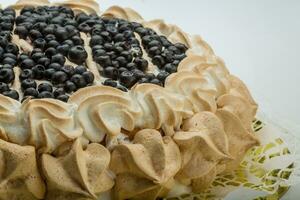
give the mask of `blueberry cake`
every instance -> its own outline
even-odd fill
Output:
[[[51,4],[46,0],[20,0],[16,4],[4,9],[0,10],[0,200],[85,200],[108,199],[117,200],[134,199],[155,200],[187,193],[200,193],[209,188],[216,175],[232,171],[239,165],[247,150],[260,143],[253,133],[251,125],[256,113],[257,105],[241,80],[230,74],[222,61],[200,37],[189,35],[176,26],[167,24],[161,20],[146,21],[133,9],[114,6],[105,11],[100,11],[98,4],[92,0],[73,0]]]

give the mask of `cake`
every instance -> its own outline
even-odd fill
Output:
[[[251,125],[258,107],[244,83],[236,77],[230,74],[224,63],[200,37],[187,34],[177,26],[168,24],[161,20],[146,21],[133,9],[114,6],[103,12],[94,0],[72,0],[50,4],[47,0],[20,0],[15,4],[0,11],[0,141],[0,200],[32,200],[36,199],[57,200],[136,199],[155,200],[181,193],[201,193],[208,188],[217,175],[235,170],[249,149],[259,144]]]

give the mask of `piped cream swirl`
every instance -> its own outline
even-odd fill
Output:
[[[112,153],[111,168],[116,175],[116,184],[113,192],[115,200],[132,199],[139,199],[154,200],[159,197],[164,197],[169,190],[173,186],[174,182],[173,178],[180,168],[181,164],[180,152],[177,146],[171,138],[167,136],[163,138],[158,131],[151,129],[146,129],[137,133],[134,138],[133,144],[121,144],[115,147]]]
[[[66,142],[74,140],[82,135],[82,129],[76,122],[74,118],[75,112],[75,108],[73,105],[64,103],[60,101],[49,99],[44,99],[42,100],[36,99],[32,100],[27,100],[22,106],[22,114],[26,124],[28,124],[28,136],[27,143],[34,146],[42,152],[52,152],[62,144]]]
[[[45,185],[41,176],[38,168],[36,159],[36,155],[34,147],[28,146],[23,147],[16,144],[9,143],[0,139],[0,199],[13,199],[32,200],[43,199],[45,192]]]
[[[99,144],[89,144],[86,149],[83,149],[80,140],[76,140],[68,152],[57,157],[47,154],[43,154],[41,159],[42,165],[42,170],[47,183],[47,191],[46,200],[63,200],[86,199],[95,200],[102,196],[100,195],[113,187],[114,183],[112,176],[108,173],[108,167],[110,160],[110,153],[106,148]]]

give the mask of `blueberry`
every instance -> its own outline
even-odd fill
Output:
[[[83,32],[87,33],[91,31],[93,29],[86,23],[81,23],[80,25],[79,23],[78,29]]]
[[[30,57],[25,53],[21,53],[19,56],[19,61],[22,61]],[[1,48],[0,50],[1,52]],[[1,54],[1,53],[0,52],[0,54]]]
[[[177,67],[174,65],[170,63],[166,64],[164,67],[165,71],[170,72],[168,73],[173,73],[177,72]]]
[[[129,71],[125,71],[121,73],[120,76],[120,83],[128,88],[130,88],[134,85],[136,81],[136,77],[134,76],[133,72]]]
[[[54,98],[54,96],[51,92],[45,91],[40,93],[39,93],[37,97],[42,99],[43,98]]]
[[[125,40],[125,38],[123,34],[121,33],[119,33],[115,35],[114,38],[115,43],[116,42],[120,42]]]
[[[8,68],[0,68],[0,82],[9,83],[13,82],[13,81],[15,77],[14,71],[12,69]]]
[[[82,46],[75,46],[71,48],[68,54],[68,57],[70,61],[75,63],[78,64],[82,64],[86,60],[88,56],[86,51],[85,50]]]
[[[114,49],[114,45],[110,43],[106,43],[103,45],[105,50],[108,51],[112,51]]]
[[[181,43],[177,43],[173,45],[182,52],[188,51],[186,50],[189,48],[185,47],[187,46]]]
[[[54,32],[55,35],[58,41],[63,41],[67,39],[68,37],[68,30],[67,32],[66,28],[62,27],[58,27]]]
[[[4,53],[3,56],[4,57],[6,58],[7,57],[11,58],[15,60],[17,60],[17,56],[15,54],[11,53]]]
[[[112,62],[109,56],[105,55],[106,56],[99,56],[95,58],[95,61],[104,67],[109,66],[113,63]]]
[[[65,56],[67,55],[70,47],[68,46],[70,45],[65,44],[64,45],[60,45],[56,47],[57,52]]]
[[[113,67],[109,66],[109,67],[104,68],[103,72],[105,77],[110,78],[116,80],[118,77],[118,70]]]
[[[142,58],[137,57],[136,59],[135,57],[134,63],[138,66],[136,67],[142,71],[146,71],[146,70],[148,67],[148,61]]]
[[[106,79],[103,83],[103,85],[114,87],[117,87],[117,82],[113,81],[115,80],[110,79]]]
[[[32,73],[33,71],[34,78],[39,80],[44,78],[45,71],[45,67],[43,65],[37,64],[39,65],[35,65],[32,69]]]
[[[45,47],[47,42],[42,38],[36,38],[38,39],[34,40],[33,45],[36,49],[37,48],[44,49]]]
[[[124,59],[125,57],[127,61],[130,62],[132,61],[133,57],[131,53],[127,51],[123,51],[123,53],[122,51],[120,55],[124,57]]]
[[[69,97],[70,96],[64,94],[57,97],[57,99],[61,101],[66,102],[68,101]]]
[[[83,45],[84,41],[78,36],[76,35],[71,38],[75,46],[76,45]]]
[[[75,85],[76,84],[71,81],[66,81],[65,86],[64,88],[66,92],[71,93],[77,90],[77,86]]]
[[[86,67],[81,65],[77,66],[75,69],[75,73],[78,74],[82,74],[87,71]]]
[[[70,46],[71,47],[75,46],[74,45],[74,42],[73,41],[68,39],[69,40],[66,40],[62,43],[63,45],[66,44]]]
[[[11,90],[3,92],[3,95],[11,98],[17,100],[19,100],[19,95],[17,91],[15,90]]]
[[[143,27],[139,27],[135,29],[135,33],[136,31],[140,36],[144,37],[143,36],[147,35],[148,31],[144,28]]]
[[[116,68],[120,68],[120,65],[118,61],[114,60],[112,62],[112,66]]]
[[[61,69],[62,67],[63,66],[58,63],[52,63],[48,65],[49,70],[51,68],[55,70],[56,71],[62,70]]]
[[[18,54],[19,50],[18,46],[17,45],[12,43],[8,43],[8,44],[5,49],[7,53]]]
[[[55,98],[61,95],[64,95],[65,93],[65,92],[64,88],[58,88],[54,90],[53,94]]]
[[[59,63],[60,65],[64,65],[64,64],[66,60],[64,56],[65,55],[63,55],[59,53],[57,54],[56,54],[51,57],[51,62],[54,63]]]
[[[44,57],[44,54],[40,52],[39,52],[32,54],[31,58],[36,62],[41,58]]]
[[[1,82],[0,83],[0,93],[2,93],[6,91],[9,91],[10,90],[8,84]]]
[[[45,91],[52,92],[53,92],[53,88],[51,84],[47,83],[42,83],[38,85],[38,90],[40,93]]]
[[[46,80],[51,80],[52,76],[56,71],[56,70],[52,68],[49,68],[45,70],[44,77]]]
[[[34,48],[31,53],[31,55],[35,54],[36,53],[43,53],[43,50],[39,48]]]
[[[92,72],[88,71],[87,71],[82,74],[82,75],[85,80],[87,84],[92,84],[94,81],[94,74]]]
[[[102,36],[98,35],[93,35],[90,41],[90,46],[92,46],[92,47],[96,45],[102,45],[104,42],[104,40]]]
[[[59,71],[55,72],[52,76],[51,79],[54,84],[60,84],[65,82],[68,78],[68,76],[65,72],[61,71]]]
[[[50,59],[46,57],[44,57],[40,58],[37,62],[37,63],[46,67],[49,66],[50,62],[51,63]]]
[[[140,79],[144,77],[145,77],[145,75],[141,70],[137,69],[133,69],[132,72],[134,75],[136,79]]]
[[[36,88],[37,87],[37,83],[32,79],[25,79],[21,82],[21,86],[23,90],[24,90],[28,88]]]
[[[157,79],[161,81],[162,82],[164,82],[166,78],[170,75],[169,73],[165,71],[162,71],[157,74]]]
[[[158,85],[162,85],[161,84],[160,80],[159,80],[155,78],[151,80],[150,83]]]
[[[121,56],[120,56],[116,58],[116,62],[117,60],[119,62],[119,66],[121,67],[125,67],[127,64],[127,59],[125,57]]]
[[[152,62],[152,63],[158,67],[158,68],[162,68],[165,64],[165,60],[161,55],[157,55],[153,57]]]
[[[48,34],[45,36],[45,40],[48,42],[53,40],[57,40],[56,39],[55,35],[51,34]]]
[[[128,63],[126,66],[126,68],[130,71],[134,69],[136,69],[137,65],[134,63]]]
[[[155,46],[153,47],[151,47],[148,51],[149,56],[152,57],[158,55],[162,53],[161,48],[162,47]]]
[[[50,47],[46,49],[45,54],[48,58],[50,58],[57,53],[57,51],[54,47]]]
[[[61,70],[63,71],[70,77],[75,74],[75,70],[74,67],[69,65],[64,65],[66,66],[63,66]]]
[[[10,57],[6,57],[2,60],[2,64],[8,64],[12,66],[15,66],[17,64],[17,60]]]
[[[82,88],[87,86],[87,83],[83,76],[78,74],[76,74],[72,76],[70,80],[75,84],[77,88]]]
[[[142,84],[143,83],[149,83],[149,80],[147,78],[143,77],[144,78],[139,79],[138,83]]]
[[[128,91],[124,86],[118,85],[117,88],[118,89],[124,92],[127,92]]]
[[[146,73],[145,76],[148,80],[151,80],[155,78],[155,75],[152,73]]]
[[[57,48],[60,44],[57,40],[52,40],[48,42],[47,45],[48,48],[51,47]]]
[[[21,75],[20,73],[19,77],[21,80],[28,79],[32,79],[34,77],[33,74],[32,70],[30,69],[24,69],[23,71],[22,69]]]
[[[145,35],[147,36],[142,37],[142,44],[145,45],[149,44],[152,40],[152,37],[149,35]]]
[[[38,96],[38,91],[34,88],[28,88],[24,90],[24,96],[28,96],[27,97],[29,96],[36,97]]]
[[[118,74],[120,74],[125,71],[128,71],[128,69],[124,67],[120,67],[118,70]]]
[[[33,41],[39,38],[42,38],[42,34],[37,30],[32,29],[31,31],[30,29],[29,36],[32,41]]]
[[[105,56],[106,55],[106,51],[103,49],[98,49],[94,51],[93,54],[94,57]]]

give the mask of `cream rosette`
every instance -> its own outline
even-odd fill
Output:
[[[76,140],[73,144],[69,151],[65,152],[64,154],[57,157],[47,154],[43,154],[41,159],[42,169],[47,185],[47,191],[46,200],[80,200],[84,199],[87,200],[98,199],[104,193],[111,189],[114,184],[113,178],[109,173],[108,168],[110,160],[110,153],[106,148],[99,144],[93,143],[89,144],[84,150],[79,140]]]
[[[21,105],[20,103],[8,97],[1,95],[0,94],[0,138],[7,141],[11,141],[15,143],[23,143],[26,139],[25,129],[24,128],[22,123],[22,119],[19,114],[20,113]],[[12,127],[11,124],[15,124]]]
[[[36,159],[36,155],[34,147],[28,146],[24,146],[24,147],[1,140],[0,141],[0,199],[13,199],[32,200],[43,199],[45,191],[45,186],[42,178],[39,172]]]
[[[18,1],[14,5],[10,6],[15,9],[20,10],[24,7],[29,6],[41,6],[50,5],[50,2],[47,0],[20,0]]]
[[[139,106],[142,113],[142,117],[136,119],[136,127],[140,129],[146,128],[157,129],[162,128],[166,135],[174,135],[174,129],[177,130],[179,129],[183,119],[190,117],[193,113],[186,108],[185,100],[182,96],[175,93],[169,92],[168,90],[152,84],[139,84],[131,90],[132,101],[136,101]]]
[[[113,195],[115,200],[130,199],[141,199],[154,200],[159,197],[164,197],[174,184],[173,176],[180,170],[181,162],[180,152],[177,146],[169,136],[162,137],[158,131],[151,129],[146,129],[138,132],[135,136],[132,144],[121,144],[116,146],[112,152],[111,169],[116,175],[116,184],[113,191]]]
[[[230,146],[229,148],[228,138],[224,130],[223,122],[214,114],[210,112],[202,112],[185,121],[182,127],[182,131],[177,132],[174,136],[174,139],[180,149],[182,157],[182,167],[176,177],[180,182],[187,185],[191,185],[194,192],[200,192],[208,188],[215,177],[224,167],[224,163],[233,159],[229,152]]]
[[[83,129],[85,137],[93,142],[101,142],[104,138],[106,134],[114,135],[118,135],[121,131],[122,128],[128,131],[133,131],[135,127],[135,122],[141,114],[140,110],[134,103],[130,97],[129,93],[126,93],[114,88],[106,86],[93,86],[91,87],[85,88],[72,95],[69,101],[71,103],[78,105],[76,113],[76,118]]]
[[[61,145],[67,142],[74,140],[82,135],[82,128],[75,122],[74,115],[75,109],[73,105],[51,99],[44,99],[42,100],[36,99],[30,100],[23,103],[22,108],[21,116],[24,120],[28,130],[28,137],[26,143],[34,146],[41,152],[52,152],[58,148]]]

